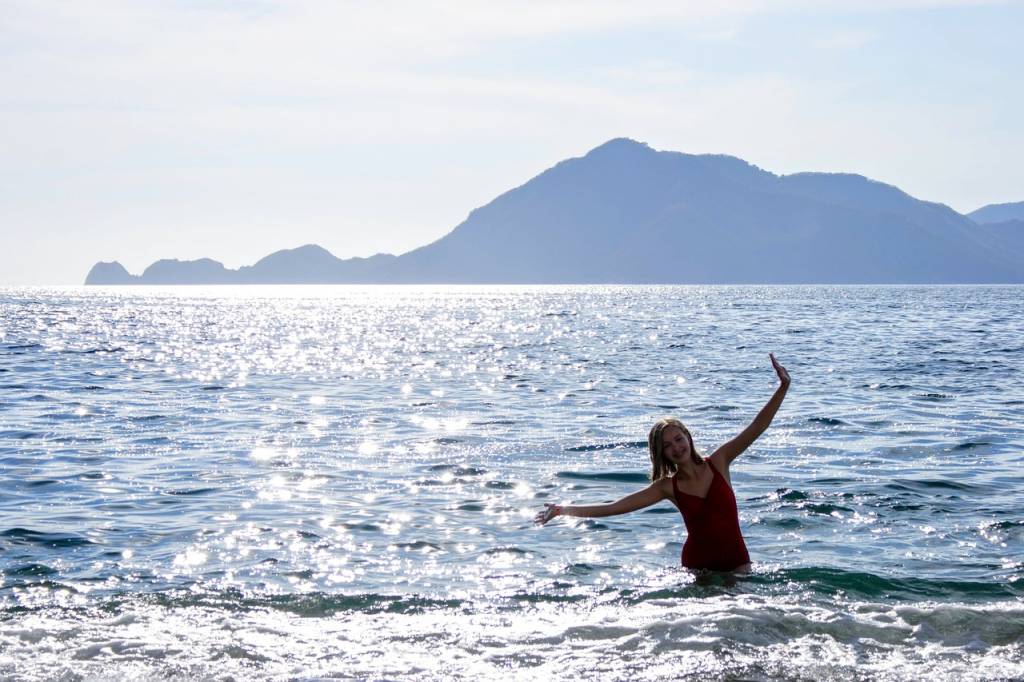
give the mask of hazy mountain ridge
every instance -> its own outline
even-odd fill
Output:
[[[1024,282],[1024,232],[1012,225],[980,224],[944,205],[917,200],[893,186],[853,174],[804,172],[781,177],[734,157],[656,151],[643,144],[622,138],[609,141],[579,158],[566,159],[474,211],[445,237],[399,256],[386,255],[340,260],[316,244],[275,252],[252,265],[229,271],[216,261],[158,261],[135,279],[116,264],[98,263],[89,274],[86,284],[259,283],[811,283],[869,283]]]
[[[998,223],[1011,221],[1015,220],[1020,221],[1024,221],[1024,201],[1020,202],[995,204],[986,205],[966,215],[978,224]]]

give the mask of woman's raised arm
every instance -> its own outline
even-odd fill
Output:
[[[663,487],[657,481],[646,488],[626,496],[612,503],[582,506],[576,505],[567,505],[545,504],[545,509],[536,515],[535,522],[542,525],[557,516],[569,516],[595,518],[624,514],[650,506],[664,499]]]
[[[783,401],[790,384],[790,378],[788,372],[776,359],[773,354],[768,354],[779,379],[780,383],[773,395],[749,425],[735,437],[722,445],[712,454],[711,458],[718,460],[723,471],[727,471],[730,463],[750,446],[769,426]]]

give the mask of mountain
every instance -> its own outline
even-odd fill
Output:
[[[94,265],[90,270],[85,281],[86,285],[102,284],[109,285],[116,285],[137,284],[141,283],[139,277],[132,275],[118,262],[100,262]]]
[[[1008,257],[1019,262],[1024,262],[1024,220],[1010,220],[996,223],[986,223],[978,226],[978,233],[988,242],[995,245]]]
[[[967,214],[979,226],[978,231],[987,241],[998,246],[1004,253],[1019,261],[1024,259],[1024,201],[1014,203],[990,204]]]
[[[780,177],[731,157],[658,152],[630,140],[612,140],[583,157],[566,161],[479,209],[445,238],[402,256],[394,275],[397,281],[616,282],[742,283],[829,282],[962,282],[1023,281],[1024,263],[1014,262],[974,234],[975,224],[947,207],[916,200],[896,188],[855,175],[806,173]]]
[[[347,283],[375,282],[382,278],[376,274],[382,272],[398,258],[388,254],[379,254],[369,258],[356,258],[340,260],[318,245],[309,244],[295,249],[278,251],[262,259],[252,266],[239,268],[239,281],[246,283],[310,283],[343,281]]]
[[[990,204],[976,210],[966,215],[978,224],[996,223],[1009,221],[1013,220],[1024,221],[1024,202],[1018,202],[1014,203]]]
[[[227,284],[234,283],[234,272],[226,268],[220,262],[207,258],[182,262],[176,259],[163,259],[155,262],[145,269],[141,277],[141,282],[147,284],[173,284],[197,282],[213,284]]]
[[[230,271],[214,261],[157,261],[138,280],[145,283],[206,283],[617,283],[923,283],[1024,282],[1024,259],[1019,250],[1021,231],[979,224],[944,205],[921,201],[890,185],[852,174],[800,173],[781,177],[734,157],[658,151],[629,139],[614,139],[577,158],[568,159],[476,210],[443,238],[402,255],[340,260],[315,244],[277,252],[250,266]],[[87,283],[101,283],[94,267]]]

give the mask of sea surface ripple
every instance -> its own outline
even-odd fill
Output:
[[[5,288],[0,297],[0,677],[30,680],[154,679],[595,680],[720,679],[1024,679],[1024,286],[849,287],[845,286],[289,287]],[[531,523],[543,502],[607,502],[647,485],[646,433],[654,419],[670,414],[686,421],[705,454],[744,427],[775,389],[769,350],[790,369],[794,385],[770,430],[733,465],[732,478],[755,571],[748,576],[694,575],[678,567],[684,532],[679,514],[668,502],[625,517]]]

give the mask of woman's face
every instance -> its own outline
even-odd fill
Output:
[[[662,443],[662,453],[667,460],[678,466],[691,457],[691,447],[689,439],[682,429],[675,426],[668,426],[663,430],[661,435]]]

